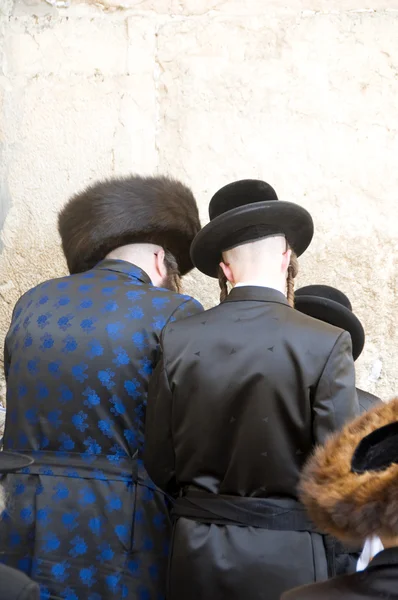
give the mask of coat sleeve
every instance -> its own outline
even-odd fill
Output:
[[[7,341],[5,341],[4,346],[4,372],[5,380],[7,381],[10,363],[10,357],[8,349]]]
[[[18,596],[18,600],[39,600],[40,598],[40,591],[39,587],[36,583],[32,582],[30,582],[23,590]]]
[[[204,312],[204,308],[198,301],[193,298],[186,296],[186,300],[179,305],[174,311],[169,318],[166,325],[170,323],[175,322],[188,317],[193,316],[199,313]]]
[[[175,459],[172,435],[172,394],[165,365],[165,358],[163,350],[163,340],[167,333],[167,326],[174,322],[194,315],[204,311],[202,305],[193,298],[186,296],[184,301],[177,307],[170,317],[162,333],[156,366],[149,383],[146,413],[146,424],[144,458],[145,467],[152,481],[161,489],[170,495],[175,495],[178,491],[175,475]]]
[[[164,363],[164,357],[161,352],[160,359],[154,371],[149,384],[146,417],[146,424],[144,458],[144,465],[150,477],[157,486],[168,494],[173,495],[177,492],[177,488],[175,476],[175,457],[172,436],[172,395]]]
[[[359,415],[359,407],[355,383],[355,369],[352,354],[351,338],[348,332],[343,332],[338,338],[330,354],[316,389],[313,405],[313,435],[315,444],[323,444],[327,436],[334,431],[339,430],[345,422],[354,418]]]

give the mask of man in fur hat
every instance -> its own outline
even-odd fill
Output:
[[[325,285],[310,285],[299,289],[295,293],[295,308],[301,312],[349,332],[352,340],[352,347],[354,362],[358,359],[363,350],[365,341],[365,333],[362,324],[358,318],[353,312],[351,303],[348,297],[341,291],[333,287]],[[358,399],[361,412],[364,412],[380,401],[378,397],[368,392],[357,388]]]
[[[6,487],[13,501],[0,533],[0,545],[5,563],[23,570],[41,584],[42,598],[73,600],[110,600],[114,598],[157,600],[163,597],[170,527],[164,494],[157,490],[147,475],[142,462],[146,401],[148,381],[157,358],[160,332],[165,325],[203,311],[202,307],[192,299],[177,293],[179,278],[193,267],[189,254],[190,243],[200,227],[197,206],[191,191],[181,183],[165,177],[129,177],[96,184],[71,199],[59,215],[59,228],[64,252],[71,275],[41,284],[24,295],[16,305],[5,347],[7,379],[7,417],[3,448],[22,450],[35,458],[35,464],[21,474],[6,476]]]
[[[387,404],[379,404],[345,427],[342,432],[331,437],[324,446],[318,449],[305,468],[301,480],[301,498],[314,522],[322,531],[326,531],[345,542],[361,543],[374,536],[380,537],[385,549],[374,556],[365,570],[357,573],[340,577],[321,583],[300,588],[284,595],[282,600],[367,600],[385,598],[392,600],[398,597],[398,398]]]
[[[191,251],[194,264],[207,275],[217,278],[221,264],[221,284],[225,295],[225,278],[234,288],[220,305],[204,313],[166,327],[161,340],[162,356],[150,385],[146,428],[147,434],[144,462],[151,476],[162,489],[176,497],[168,590],[168,600],[247,599],[279,600],[281,593],[297,584],[326,579],[333,566],[331,558],[329,572],[323,537],[315,531],[297,497],[297,486],[301,469],[313,446],[358,413],[351,340],[348,333],[293,310],[293,278],[297,270],[295,256],[303,253],[311,242],[314,224],[308,212],[296,204],[279,201],[273,188],[263,181],[243,180],[226,186],[216,193],[209,204],[210,222],[195,238]]]

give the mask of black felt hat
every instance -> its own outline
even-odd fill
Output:
[[[353,472],[360,474],[369,471],[384,471],[393,464],[398,464],[398,421],[380,427],[363,438],[355,450],[352,460],[351,467]]]
[[[0,451],[0,474],[3,474],[17,471],[22,469],[31,465],[34,461],[33,459],[23,454],[6,451]]]
[[[279,201],[275,190],[266,182],[259,180],[241,180],[224,186],[210,200],[209,211],[210,222],[196,235],[191,247],[191,257],[194,264],[200,271],[211,277],[217,277],[219,264],[222,259],[222,252],[237,246],[266,237],[280,234],[285,236],[291,247],[298,257],[308,248],[313,236],[313,222],[310,214],[302,207],[294,203]]]
[[[365,340],[365,333],[362,324],[352,311],[352,307],[348,298],[344,293],[333,287],[325,285],[310,285],[299,289],[295,293],[295,306],[296,310],[322,321],[326,322],[350,333],[352,342],[353,357],[355,361],[360,355],[363,349]]]

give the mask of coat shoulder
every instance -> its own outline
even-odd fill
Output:
[[[0,600],[39,600],[40,595],[39,586],[23,573],[10,567],[4,565],[0,565],[0,579],[1,583]]]
[[[328,323],[324,322],[305,314],[298,311],[298,310],[289,311],[291,316],[289,321],[294,323],[297,327],[301,327],[309,332],[312,332],[321,336],[330,338],[332,340],[337,340],[343,332],[343,330]]]

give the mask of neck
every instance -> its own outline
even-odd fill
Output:
[[[160,249],[160,247],[152,244],[130,244],[115,249],[106,256],[106,259],[126,261],[136,266],[145,272],[150,278],[153,283],[154,281],[154,262],[153,257]]]
[[[264,287],[271,288],[279,291],[286,296],[286,281],[281,281],[280,277],[262,276],[241,276],[238,281],[236,281],[234,285],[248,285]]]

